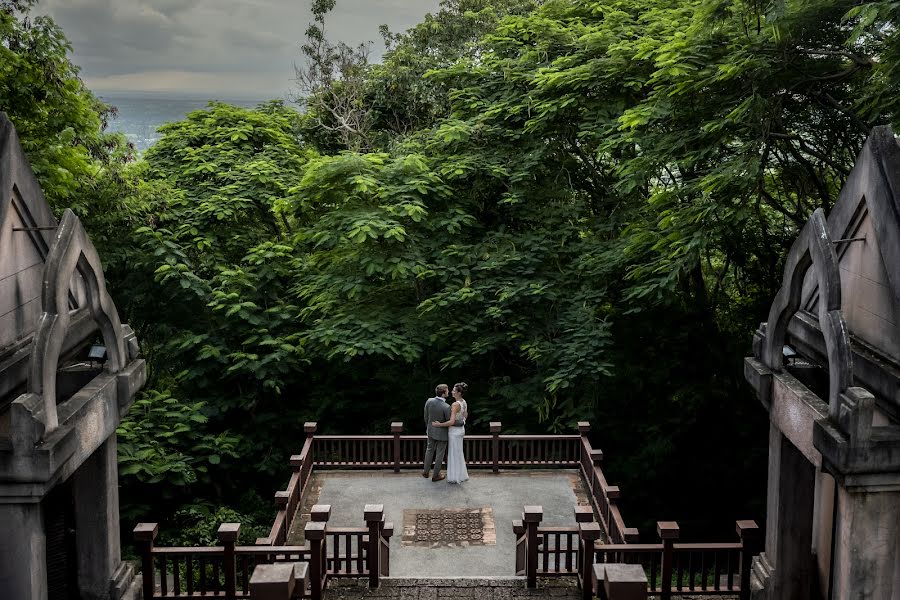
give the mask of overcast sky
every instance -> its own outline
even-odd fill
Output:
[[[292,89],[293,64],[300,59],[299,46],[310,19],[310,0],[40,0],[35,12],[51,15],[63,29],[74,48],[73,60],[82,68],[82,76],[89,88],[98,93],[122,91],[178,92],[197,96],[212,95],[222,98],[281,98]],[[386,24],[394,31],[402,31],[421,21],[426,13],[436,11],[440,0],[337,0],[337,5],[326,22],[329,38],[354,44],[372,40],[372,59],[377,61],[383,48],[378,31],[379,24]]]

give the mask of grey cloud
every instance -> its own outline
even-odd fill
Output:
[[[139,3],[153,7],[157,11],[170,18],[175,18],[180,14],[191,10],[192,3],[184,0],[143,0]]]
[[[254,86],[271,84],[277,88],[270,91],[277,94],[288,90],[293,76],[293,63],[299,60],[299,44],[310,18],[310,0],[42,0],[36,10],[50,15],[60,24],[73,45],[75,62],[82,66],[82,76],[98,85],[153,85],[154,80],[189,86],[192,78],[173,75],[178,72],[197,74],[197,81],[215,79],[212,75],[226,73],[231,86],[243,81]],[[372,59],[380,59],[381,46],[377,27],[384,22],[394,31],[406,29],[437,8],[439,0],[338,0],[336,9],[328,18],[328,37],[355,45],[364,41],[374,41]]]
[[[264,54],[275,52],[287,53],[291,51],[294,41],[286,39],[272,32],[248,30],[244,28],[230,27],[223,32],[224,41],[240,48]]]

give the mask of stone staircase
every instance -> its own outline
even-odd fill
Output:
[[[539,579],[537,588],[531,589],[526,588],[524,577],[470,577],[448,578],[388,578],[381,578],[380,588],[368,589],[368,579],[332,579],[329,583],[325,595],[326,600],[355,600],[367,598],[377,599],[386,598],[402,600],[439,600],[452,598],[456,600],[512,600],[520,598],[550,598],[566,600],[579,600],[580,593],[574,577],[569,578]]]

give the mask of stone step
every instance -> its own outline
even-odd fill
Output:
[[[511,600],[519,598],[551,598],[565,600],[576,600],[580,598],[580,592],[574,577],[543,579],[539,580],[537,589],[527,589],[524,577],[504,577],[411,578],[382,578],[380,587],[376,589],[368,589],[368,579],[333,579],[329,581],[325,596],[326,600],[356,600],[366,598],[395,598],[399,600],[439,600],[452,598],[456,600]]]

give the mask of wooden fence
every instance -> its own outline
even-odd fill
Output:
[[[538,577],[577,576],[585,599],[590,599],[596,590],[593,575],[593,564],[640,564],[644,569],[648,583],[648,595],[669,599],[674,595],[737,596],[742,600],[749,599],[750,560],[760,549],[760,533],[755,521],[737,521],[739,541],[731,543],[677,543],[679,528],[676,522],[661,522],[656,525],[660,543],[650,544],[628,543],[608,543],[601,540],[601,525],[593,521],[593,516],[581,507],[576,508],[575,515],[577,525],[573,527],[541,526],[544,510],[539,506],[525,506],[521,520],[513,521],[513,530],[516,537],[516,574],[525,576],[527,587],[534,587]]]
[[[427,438],[423,435],[403,435],[403,423],[391,423],[391,435],[352,436],[336,435],[317,435],[317,422],[304,423],[305,442],[300,453],[289,458],[292,471],[287,488],[275,493],[276,515],[269,535],[256,541],[258,545],[285,545],[298,508],[314,469],[393,469],[396,473],[403,469],[422,468]],[[583,423],[578,428],[586,427],[581,435],[501,435],[501,422],[490,422],[490,435],[470,435],[463,441],[468,468],[500,470],[511,468],[582,468],[582,472],[591,473],[584,469],[585,446],[591,451],[585,435],[590,427]],[[605,498],[602,488],[590,484],[592,489]],[[600,475],[604,486],[606,480]]]
[[[490,422],[490,435],[467,435],[463,443],[468,467],[475,469],[490,469],[494,472],[514,468],[574,468],[581,472],[601,528],[608,540],[615,544],[628,544],[638,541],[637,529],[626,527],[618,504],[621,494],[620,488],[609,484],[601,467],[603,456],[602,450],[593,448],[588,438],[590,423],[578,422],[578,434],[534,435],[503,435],[501,422]],[[277,513],[268,537],[257,539],[257,545],[284,545],[291,531],[297,508],[315,469],[391,469],[396,472],[406,469],[422,468],[427,437],[423,435],[403,435],[404,423],[392,422],[390,435],[318,435],[316,422],[304,423],[306,439],[300,454],[291,457],[292,474],[286,489],[275,493]],[[535,531],[536,540],[532,546],[542,548],[536,559],[541,563],[530,572],[546,576],[577,575],[583,567],[578,527],[542,527]],[[329,567],[335,573],[347,575],[358,573],[362,559],[358,548],[361,542],[346,534],[333,541],[345,548],[342,560]],[[516,572],[526,574],[527,527],[523,524],[516,551]],[[593,520],[594,510],[582,510],[576,522],[581,524],[587,518]],[[381,555],[388,556],[389,547]]]
[[[320,600],[329,577],[369,577],[370,587],[377,587],[380,577],[389,575],[389,541],[393,533],[393,524],[384,522],[383,505],[366,505],[364,513],[366,528],[339,528],[326,526],[331,513],[331,506],[316,505],[304,530],[307,543],[302,546],[274,545],[266,544],[267,538],[260,538],[255,546],[237,546],[240,524],[222,524],[218,534],[221,547],[155,547],[158,528],[157,523],[140,523],[133,531],[141,555],[142,565],[143,597],[147,600],[159,598],[190,599],[210,596],[233,600],[250,598],[252,573],[259,564],[294,563],[304,567],[295,571],[297,578],[293,597]]]
[[[268,536],[256,539],[256,546],[236,546],[239,525],[225,523],[219,531],[221,546],[210,548],[155,548],[156,524],[138,524],[134,536],[142,552],[144,598],[196,598],[210,595],[230,599],[248,598],[256,565],[296,563],[294,597],[308,597],[319,600],[330,577],[369,577],[370,585],[377,588],[379,577],[389,575],[391,524],[384,521],[382,505],[365,506],[366,528],[329,528],[330,506],[314,506],[305,529],[305,546],[286,545],[301,501],[315,469],[422,469],[426,437],[421,435],[403,435],[403,423],[391,423],[391,435],[371,436],[316,435],[317,423],[305,423],[306,438],[299,454],[290,457],[291,473],[286,489],[275,493],[276,516]],[[574,526],[541,526],[543,512],[541,506],[526,506],[521,519],[512,523],[516,535],[515,574],[525,575],[528,587],[535,587],[537,577],[576,576],[587,599],[594,593],[594,564],[642,564],[648,583],[648,594],[668,600],[673,595],[735,595],[749,599],[749,560],[759,550],[758,529],[753,521],[738,521],[739,543],[678,544],[678,525],[672,521],[658,523],[659,544],[638,544],[638,530],[626,527],[619,505],[621,489],[609,484],[601,468],[603,453],[589,442],[590,423],[579,422],[577,435],[502,435],[500,422],[491,422],[489,435],[467,435],[464,448],[468,466],[476,469],[543,468],[554,467],[578,469],[582,475],[593,507],[576,507]],[[290,579],[290,567],[281,573]]]
[[[554,467],[577,468],[581,462],[580,435],[500,435],[501,423],[493,421],[490,425],[491,435],[467,435],[464,440],[464,451],[468,468],[490,468],[497,472],[501,468],[534,467]],[[403,423],[391,423],[392,435],[358,436],[330,435],[313,435],[313,463],[314,468],[375,469],[391,468],[396,471],[412,468],[422,468],[427,439],[425,435],[402,435]],[[315,433],[316,423],[307,423],[305,427]]]

